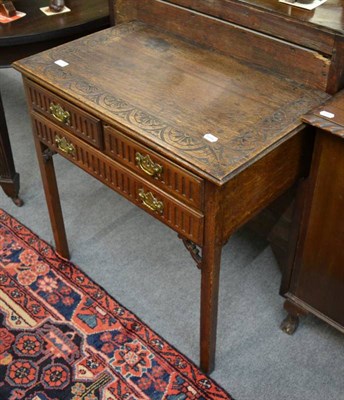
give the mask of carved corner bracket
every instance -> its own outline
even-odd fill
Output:
[[[46,162],[49,162],[56,153],[56,152],[50,149],[51,148],[46,148],[42,153],[43,160]]]
[[[202,268],[202,259],[200,247],[199,249],[196,244],[190,240],[183,237],[179,234],[178,237],[182,240],[185,247],[189,252],[191,256],[196,263],[197,268],[200,269]]]

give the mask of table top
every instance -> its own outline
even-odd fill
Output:
[[[303,127],[300,116],[326,100],[329,96],[321,91],[309,88],[301,84],[253,67],[221,54],[191,44],[178,37],[137,22],[117,26],[14,63],[15,67],[29,77],[57,92],[101,118],[106,122],[117,125],[138,140],[157,150],[209,180],[220,185],[277,146]],[[53,62],[61,59],[69,64],[65,67],[58,66]],[[209,141],[204,136],[209,133],[218,139],[214,142]]]
[[[72,11],[47,17],[39,8],[50,5],[48,0],[14,0],[13,3],[18,11],[24,12],[28,15],[20,19],[6,24],[0,24],[0,47],[5,46],[11,46],[42,41],[46,41],[72,35],[82,34],[88,31],[92,31],[93,26],[100,30],[100,22],[104,21],[104,27],[108,26],[109,16],[108,0],[67,0],[66,5]]]

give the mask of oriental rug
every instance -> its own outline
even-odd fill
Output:
[[[58,256],[52,247],[15,219],[0,209],[0,400],[66,400],[163,399],[170,400],[211,399],[218,400],[232,398],[210,378],[205,375],[190,361],[169,344],[137,317],[120,304],[72,263]]]

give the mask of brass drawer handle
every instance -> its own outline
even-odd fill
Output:
[[[69,125],[70,123],[70,114],[69,112],[64,110],[61,105],[57,104],[54,104],[53,101],[50,105],[50,111],[53,117],[60,122]]]
[[[66,138],[62,137],[59,137],[57,134],[55,137],[55,142],[58,148],[63,152],[70,155],[75,155],[75,148],[73,144],[68,142]]]
[[[160,177],[162,173],[163,169],[163,167],[162,166],[158,164],[153,162],[149,155],[143,156],[140,152],[136,152],[135,157],[136,165],[140,167],[144,172],[150,176],[155,177]]]
[[[163,213],[164,205],[162,201],[158,201],[153,195],[151,192],[149,192],[145,193],[143,189],[139,189],[138,194],[139,197],[144,205],[151,210],[160,214],[162,214]]]

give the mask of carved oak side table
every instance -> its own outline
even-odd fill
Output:
[[[219,282],[222,247],[236,230],[294,184],[303,173],[308,132],[299,117],[330,97],[324,92],[284,78],[278,74],[238,62],[235,58],[208,49],[141,21],[130,21],[14,63],[15,67],[23,73],[39,162],[57,250],[64,258],[69,255],[52,156],[56,152],[84,170],[178,233],[191,253],[201,271],[200,351],[202,370],[209,372],[214,369]],[[161,15],[169,15],[170,3],[154,2],[152,12],[162,5],[168,9]],[[186,22],[190,12],[173,7],[173,12],[182,12]],[[204,20],[210,24],[214,21],[204,16]]]

